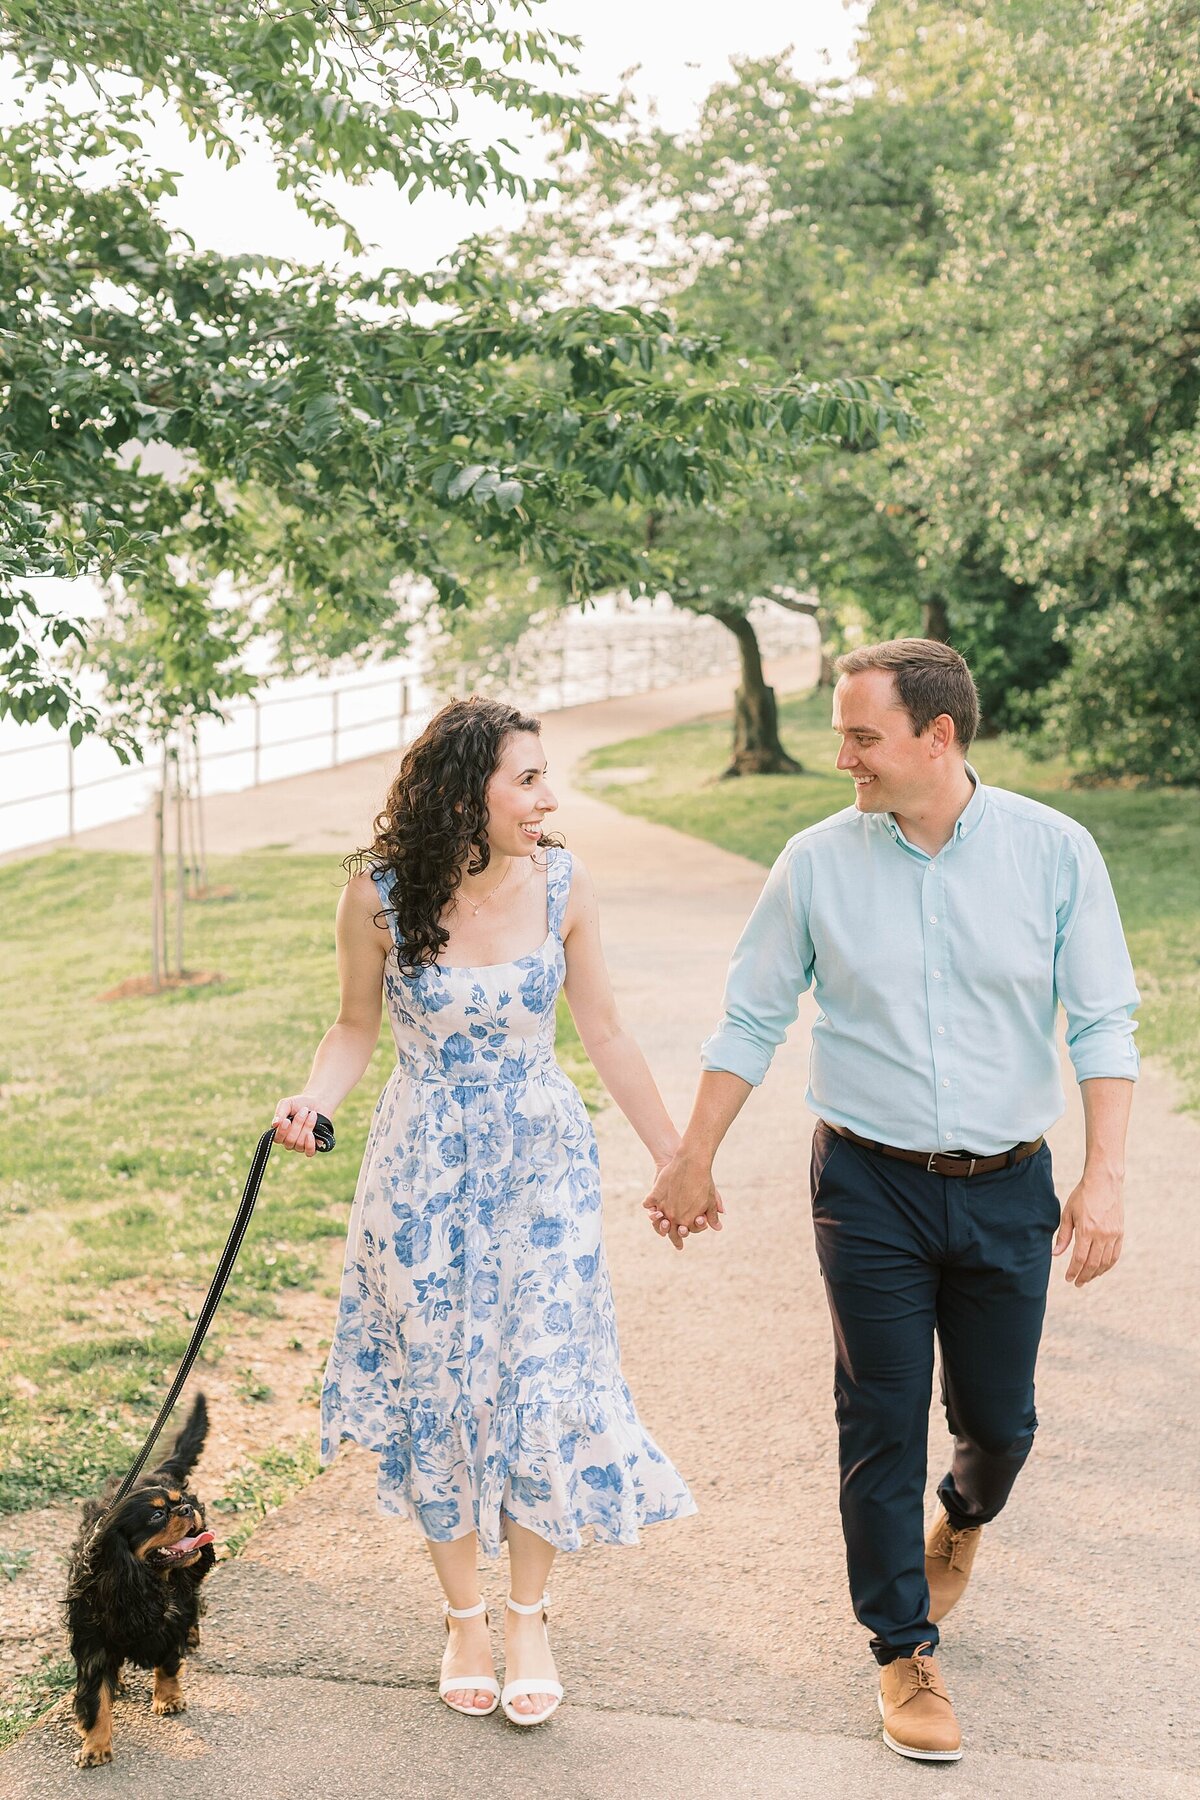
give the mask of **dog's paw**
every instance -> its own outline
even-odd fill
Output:
[[[198,1625],[194,1624],[189,1629],[187,1635],[186,1642],[189,1649],[193,1649],[199,1646],[200,1640],[200,1631]]]
[[[187,1703],[182,1693],[164,1693],[154,1697],[152,1704],[152,1711],[158,1716],[167,1716],[179,1714],[187,1710]]]
[[[74,1762],[80,1768],[95,1767],[112,1762],[112,1751],[111,1744],[106,1746],[98,1744],[89,1746],[85,1741],[75,1753]]]

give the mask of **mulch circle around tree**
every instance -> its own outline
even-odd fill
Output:
[[[219,984],[224,977],[218,972],[186,972],[182,975],[174,974],[162,977],[157,984],[150,975],[131,976],[95,998],[101,1002],[109,1002],[134,997],[150,996],[183,988],[201,987]]]

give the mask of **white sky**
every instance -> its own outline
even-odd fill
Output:
[[[577,57],[580,85],[591,92],[613,93],[631,68],[630,84],[639,100],[655,99],[664,126],[683,129],[709,89],[729,73],[730,57],[781,54],[792,46],[792,67],[809,80],[851,73],[854,34],[869,8],[863,0],[736,0],[695,0],[689,8],[653,0],[548,0],[534,9],[531,22],[541,28],[578,34],[584,43]],[[157,140],[162,162],[183,174],[178,200],[163,207],[171,220],[195,238],[199,246],[229,253],[248,250],[305,261],[342,262],[340,236],[310,223],[276,187],[266,155],[249,157],[233,173],[193,148],[180,128],[172,127]],[[497,198],[475,206],[426,190],[412,206],[382,179],[371,188],[338,187],[340,203],[366,241],[380,246],[379,262],[417,270],[431,267],[463,237],[514,222],[521,204]],[[496,113],[498,134],[522,141],[515,116]],[[545,164],[533,146],[527,172],[539,172]]]

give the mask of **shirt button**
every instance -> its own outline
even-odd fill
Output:
[[[944,1135],[947,1141],[951,1140],[953,1135],[949,1130]]]
[[[943,1079],[942,1084],[943,1088],[947,1088],[951,1085],[949,1079]]]
[[[937,1035],[945,1035],[945,1027],[940,1025],[937,1028]]]
[[[936,925],[938,923],[938,919],[937,915],[929,915],[929,922]]]
[[[941,979],[941,970],[935,969],[932,973],[934,979]]]

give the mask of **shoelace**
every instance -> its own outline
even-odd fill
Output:
[[[968,1528],[957,1530],[949,1526],[945,1534],[950,1546],[948,1565],[951,1570],[961,1572],[961,1565],[958,1560],[961,1551],[964,1555],[971,1532]]]
[[[921,1644],[911,1658],[906,1659],[911,1683],[900,1704],[912,1699],[924,1690],[932,1691],[943,1697],[937,1678],[932,1658],[921,1653],[929,1646]]]

